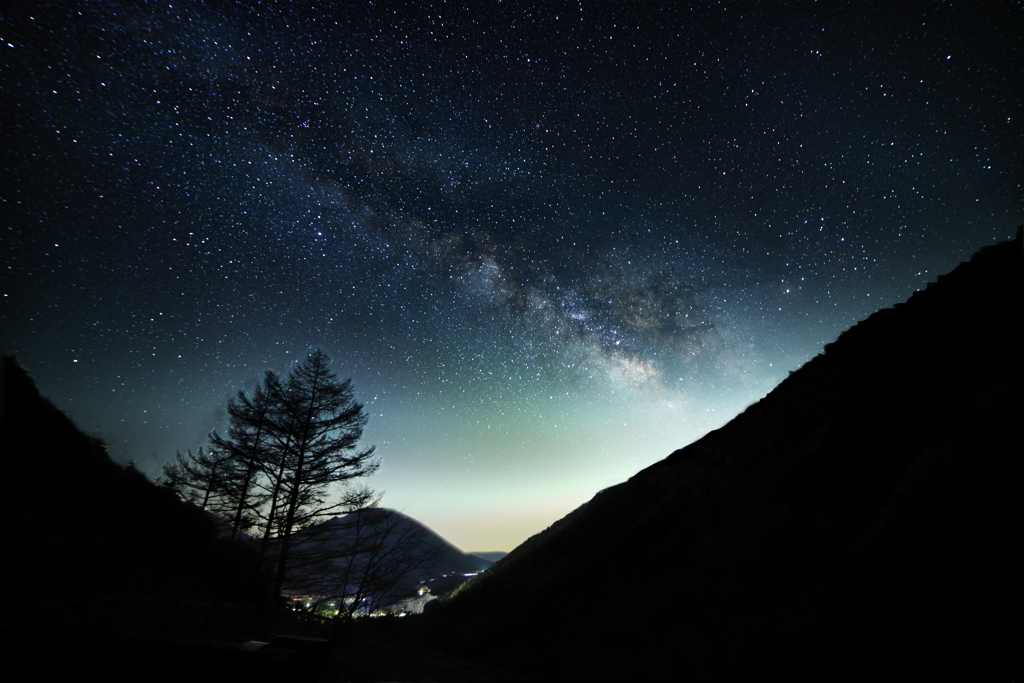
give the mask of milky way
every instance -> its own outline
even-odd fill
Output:
[[[110,444],[112,455],[156,477],[161,463],[223,425],[228,396],[253,387],[265,368],[285,373],[315,347],[325,348],[371,414],[367,436],[386,463],[374,484],[386,490],[385,501],[471,550],[509,549],[592,496],[727,421],[860,318],[906,298],[985,244],[1011,237],[1021,219],[1022,65],[1015,28],[1023,23],[1019,4],[900,3],[898,8],[851,3],[825,8],[809,3],[481,3],[465,8],[419,3],[233,3],[105,2],[3,10],[3,348],[25,365],[56,404]]]

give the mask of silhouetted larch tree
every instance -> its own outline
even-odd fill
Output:
[[[194,454],[190,449],[185,456],[178,452],[175,461],[164,465],[163,472],[163,482],[183,498],[192,502],[202,509],[221,513],[229,495],[231,471],[233,465],[230,452],[215,447],[208,450],[201,447]]]
[[[240,391],[235,399],[229,400],[228,411],[230,419],[228,438],[222,438],[215,430],[209,437],[212,444],[224,451],[230,453],[235,465],[232,504],[226,515],[233,529],[233,535],[239,530],[248,530],[262,525],[265,541],[272,530],[272,524],[260,524],[267,521],[263,508],[267,502],[274,499],[278,493],[275,489],[266,487],[266,479],[274,474],[272,404],[268,391],[280,384],[277,375],[271,371],[267,371],[263,383],[256,388],[251,397]]]
[[[377,498],[366,487],[349,487],[338,492],[336,485],[374,474],[380,463],[373,457],[374,447],[359,449],[357,445],[367,420],[362,405],[355,400],[350,380],[339,381],[329,367],[329,357],[318,349],[290,374],[286,383],[274,385],[271,399],[275,407],[273,420],[274,438],[277,454],[285,464],[283,508],[278,534],[281,540],[277,555],[274,583],[275,595],[279,594],[284,582],[293,533],[326,517],[364,507]]]
[[[373,474],[379,466],[372,447],[357,447],[367,420],[362,405],[355,400],[350,380],[339,380],[329,367],[329,357],[317,349],[283,381],[269,370],[252,394],[241,391],[227,404],[230,422],[226,437],[214,432],[210,435],[210,447],[178,458],[164,468],[164,481],[186,498],[226,519],[235,530],[253,530],[260,539],[260,555],[269,562],[275,596],[280,594],[288,571],[302,571],[303,556],[291,558],[294,534],[327,518],[375,506],[381,497],[364,485],[351,485],[356,480]]]

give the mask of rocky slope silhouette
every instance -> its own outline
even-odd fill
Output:
[[[86,599],[210,599],[247,602],[260,598],[266,590],[254,555],[241,546],[218,540],[213,524],[205,513],[178,500],[174,493],[153,483],[131,466],[123,467],[111,461],[102,442],[81,432],[67,416],[42,397],[28,373],[11,356],[4,356],[0,384],[3,388],[0,403],[0,434],[5,466],[5,544],[9,560],[5,565],[10,589],[4,602],[6,619],[22,619],[11,615],[67,613],[69,603]],[[56,613],[51,606],[41,611],[39,605],[60,605]]]
[[[987,248],[901,305],[877,312],[848,331],[729,424],[610,489],[517,548],[501,562],[430,611],[429,617],[461,626],[461,653],[532,678],[599,680],[702,678],[896,677],[992,675],[1007,674],[1020,593],[1014,558],[1020,534],[1022,343],[1022,243],[1020,230],[1015,240]]]

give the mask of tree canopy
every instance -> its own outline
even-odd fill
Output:
[[[294,534],[324,519],[375,505],[380,496],[358,481],[373,474],[380,466],[373,447],[358,446],[367,420],[362,404],[355,399],[350,379],[339,380],[330,368],[330,358],[321,350],[315,350],[282,381],[274,372],[268,370],[259,386],[250,394],[242,390],[227,405],[230,422],[226,437],[212,432],[209,449],[177,456],[176,461],[165,466],[164,480],[182,495],[227,519],[235,533],[246,530],[260,538],[262,554],[272,565],[275,594],[279,594],[284,583]]]

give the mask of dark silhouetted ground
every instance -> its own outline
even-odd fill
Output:
[[[561,679],[774,678],[901,678],[1006,675],[1015,649],[1012,625],[1021,605],[1014,556],[1020,534],[1022,342],[1022,242],[1018,239],[986,249],[903,304],[877,313],[853,328],[730,423],[597,497],[516,549],[489,572],[426,614],[438,632],[450,629],[454,652],[532,677]]]

